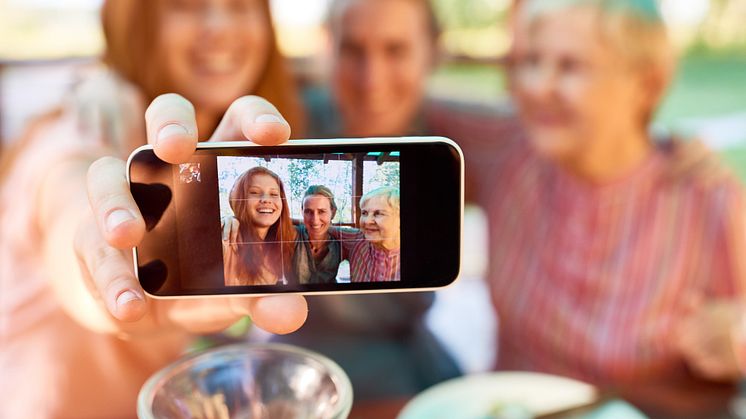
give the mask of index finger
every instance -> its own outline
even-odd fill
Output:
[[[255,143],[263,145],[275,145],[288,141],[291,131],[290,126],[277,109],[265,99],[257,96],[245,96],[236,100],[231,104],[210,140],[211,141],[231,141],[247,139]]]
[[[147,140],[154,148],[154,152],[160,159],[173,164],[185,162],[190,158],[196,147],[198,139],[195,111],[193,105],[185,98],[177,94],[170,93],[156,97],[148,107],[145,113]]]

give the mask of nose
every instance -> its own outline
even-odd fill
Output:
[[[361,215],[360,222],[361,227],[366,226],[371,226],[375,224],[374,219],[372,216],[368,215]]]
[[[359,72],[360,82],[363,91],[370,93],[376,92],[385,84],[386,72],[386,67],[383,58],[374,54],[368,53],[361,60]]]
[[[203,23],[207,36],[219,36],[225,33],[232,21],[232,16],[230,10],[223,6],[211,5],[204,11]]]
[[[542,100],[551,98],[556,95],[559,79],[558,71],[556,67],[548,63],[542,63],[534,68],[523,84],[524,89],[530,94],[533,99]]]

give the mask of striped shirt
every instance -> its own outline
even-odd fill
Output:
[[[364,235],[360,230],[344,228],[331,230],[331,234],[339,237],[343,252],[343,259],[349,260],[350,266],[351,282],[383,282],[400,281],[400,250],[387,250],[377,246],[365,239]]]
[[[742,186],[734,177],[720,176],[709,180],[710,173],[674,168],[682,164],[676,161],[681,142],[664,142],[647,161],[622,180],[600,187],[589,186],[536,155],[527,144],[520,124],[506,112],[494,115],[477,110],[465,113],[446,103],[431,107],[428,120],[435,134],[451,137],[463,147],[466,165],[467,198],[485,208],[489,223],[488,279],[500,323],[497,360],[498,369],[544,371],[604,385],[647,378],[668,379],[686,373],[685,362],[674,346],[672,333],[694,301],[710,298],[743,298],[746,285],[746,203]]]
[[[735,178],[702,181],[697,175],[671,177],[672,154],[659,146],[644,163],[623,179],[603,186],[593,186],[574,177],[534,153],[523,140],[506,143],[491,165],[486,187],[480,190],[489,220],[489,278],[492,299],[500,317],[498,369],[545,371],[601,384],[649,378],[673,378],[685,372],[684,360],[673,345],[675,328],[695,300],[743,297],[746,283],[746,227],[743,188]]]

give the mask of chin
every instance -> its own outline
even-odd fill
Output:
[[[532,132],[530,136],[530,143],[532,147],[537,153],[550,158],[556,159],[565,157],[573,151],[573,141],[570,140],[567,135],[562,135],[542,133],[536,133]]]
[[[188,98],[192,101],[196,108],[200,109],[209,110],[215,112],[224,112],[231,105],[233,101],[246,94],[246,90],[234,88],[239,84],[233,82],[227,83],[213,83],[195,82],[194,86],[200,86],[200,89],[192,92]]]

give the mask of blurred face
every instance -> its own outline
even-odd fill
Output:
[[[320,195],[312,195],[304,198],[303,203],[303,222],[311,238],[325,238],[327,234],[333,215],[330,201],[327,197]]]
[[[380,196],[373,196],[361,203],[361,208],[360,227],[366,239],[376,245],[385,248],[389,250],[398,249],[400,241],[400,227],[399,212],[394,209],[389,205],[386,197]]]
[[[599,147],[608,147],[613,141],[623,141],[631,131],[637,132],[642,129],[642,111],[643,105],[641,84],[629,64],[604,37],[596,10],[578,7],[546,12],[530,23],[522,22],[517,25],[517,38],[516,65],[511,76],[511,88],[534,146],[539,152],[558,159],[572,159],[580,154]]]
[[[209,112],[222,112],[237,98],[254,89],[268,60],[271,38],[268,20],[260,0],[164,0],[162,4],[160,30],[158,37],[159,46],[157,50],[166,70],[165,75],[175,90],[193,102],[197,109]]]
[[[258,174],[251,177],[248,192],[248,205],[249,217],[252,221],[253,225],[258,228],[267,228],[271,226],[279,220],[283,205],[281,197],[280,187],[276,180],[271,176],[264,174]]]
[[[434,57],[434,48],[428,29],[426,16],[421,6],[412,1],[400,0],[351,0],[341,6],[339,12],[332,21],[334,41],[333,83],[335,97],[343,118],[347,136],[389,136],[406,134],[423,98],[426,79],[431,70]]]

